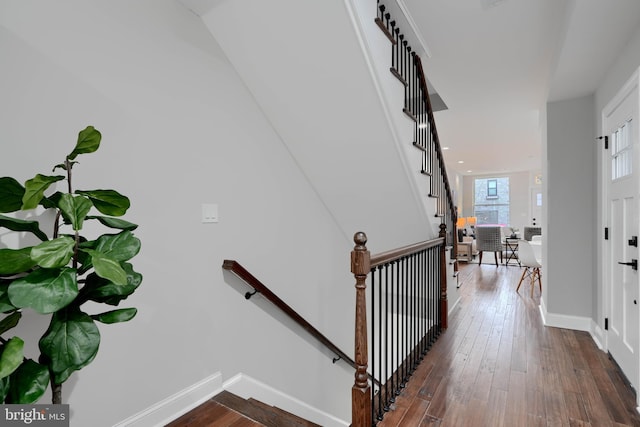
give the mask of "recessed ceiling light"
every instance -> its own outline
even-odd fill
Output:
[[[442,147],[442,150],[449,150],[449,147],[445,146],[446,147]]]
[[[472,170],[468,170],[465,172],[469,173],[474,172]]]
[[[463,160],[460,160],[456,163],[461,164],[465,163],[464,162]]]

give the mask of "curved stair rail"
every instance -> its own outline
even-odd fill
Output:
[[[224,260],[222,268],[232,272],[254,289],[254,292],[247,292],[244,297],[249,300],[254,293],[259,293],[290,317],[295,322],[321,343],[337,355],[339,357],[332,359],[334,363],[341,359],[356,369],[356,363],[344,352],[335,345],[331,341],[274,293],[240,264],[234,260]]]
[[[392,405],[423,358],[447,324],[448,312],[446,274],[446,225],[440,224],[440,238],[411,245],[372,256],[366,248],[367,235],[360,231],[353,236],[355,245],[351,255],[351,270],[356,280],[355,337],[355,359],[356,367],[355,380],[352,389],[352,427],[371,427],[384,417],[385,412],[391,410]],[[367,279],[370,273],[371,304],[367,304],[366,297]],[[367,323],[367,308],[371,314],[371,320]],[[369,383],[367,372],[374,379]],[[372,330],[369,338],[367,324]]]

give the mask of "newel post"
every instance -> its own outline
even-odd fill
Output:
[[[372,410],[371,391],[367,373],[368,360],[366,306],[366,279],[370,269],[370,254],[366,247],[367,238],[365,233],[357,232],[354,236],[354,249],[351,253],[351,271],[354,275],[356,280],[355,343],[355,362],[356,366],[355,381],[352,390],[352,427],[371,427]]]
[[[446,249],[446,224],[442,223],[441,222],[440,227],[439,237],[444,238],[444,241],[441,247],[440,254],[440,305],[441,327],[445,330],[448,326],[448,311],[447,288],[447,272]]]

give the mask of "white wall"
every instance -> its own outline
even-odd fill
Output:
[[[368,233],[370,250],[378,252],[436,237],[437,233],[428,224],[434,219],[435,206],[426,211],[427,178],[420,174],[420,152],[413,145],[413,123],[406,117],[400,117],[403,125],[394,126],[392,116],[402,116],[404,87],[390,75],[391,44],[373,22],[375,7],[367,0],[370,15],[360,18],[352,1],[324,2],[301,2],[297,0],[239,0],[224,2],[208,0],[214,5],[201,17],[260,107],[347,237],[359,229]],[[384,77],[374,81],[372,68],[379,57],[378,70],[384,70]],[[381,96],[395,102],[384,109]]]
[[[597,243],[595,226],[596,212],[596,172],[597,168],[594,148],[595,144],[593,115],[595,98],[591,95],[572,100],[555,102],[547,104],[547,177],[549,184],[547,188],[547,230],[546,237],[547,255],[545,259],[544,269],[546,278],[546,308],[551,313],[590,318],[592,314],[592,290],[595,285],[595,248]]]
[[[122,305],[139,307],[139,315],[128,324],[101,327],[102,344],[96,360],[63,386],[64,400],[71,404],[72,426],[110,426],[220,370],[226,379],[240,371],[335,415],[348,420],[352,373],[297,336],[226,283],[220,266],[225,258],[237,259],[348,353],[353,346],[353,280],[349,273],[350,237],[343,234],[308,183],[199,18],[172,0],[56,1],[15,0],[0,3],[0,52],[2,68],[0,108],[1,174],[24,181],[37,173],[48,173],[73,147],[79,130],[91,123],[104,134],[99,152],[81,157],[75,173],[76,184],[84,188],[113,188],[131,197],[132,207],[125,218],[138,224],[143,249],[132,263],[145,276],[140,290]],[[220,224],[201,224],[200,209],[202,202],[219,203]],[[38,332],[43,325],[28,315],[23,328]]]

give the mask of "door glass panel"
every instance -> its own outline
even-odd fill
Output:
[[[630,138],[631,132],[631,120],[629,120],[614,132],[611,134],[612,148],[611,152],[612,160],[612,180],[619,179],[632,174],[632,146]]]

